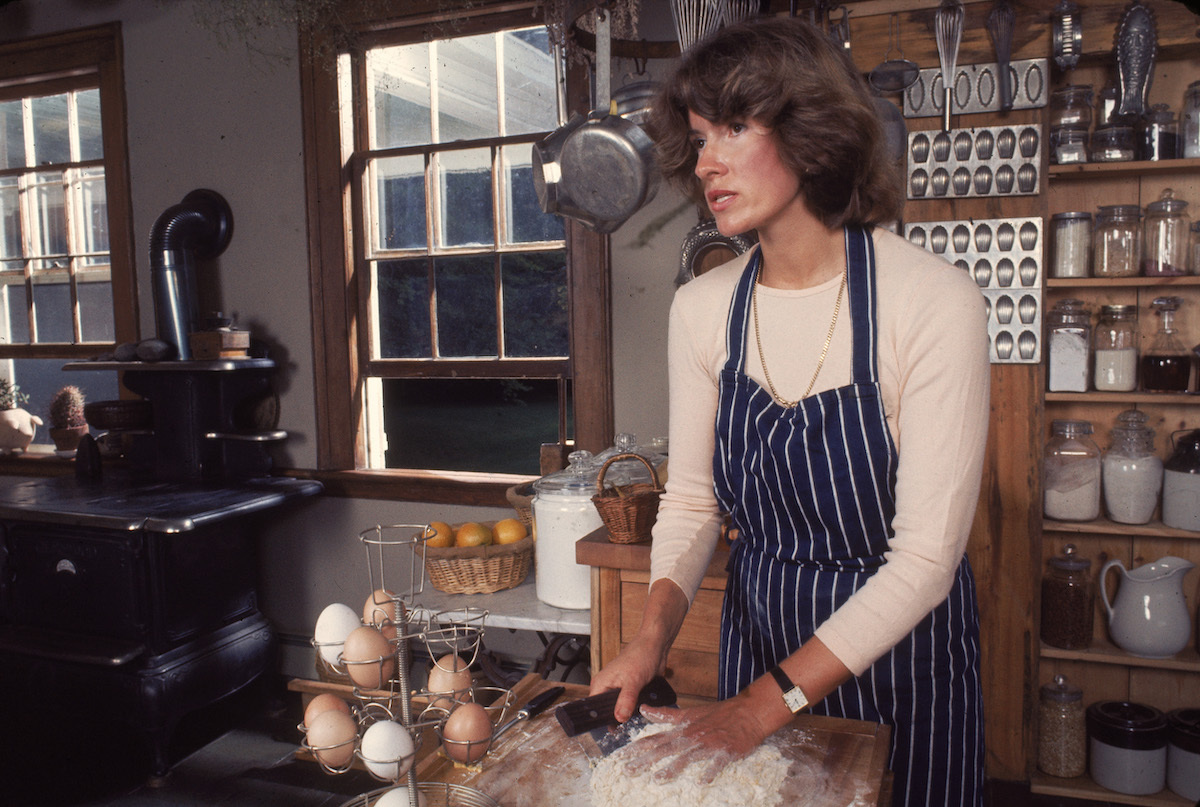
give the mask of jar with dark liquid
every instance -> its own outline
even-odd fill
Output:
[[[1079,650],[1089,647],[1093,639],[1094,601],[1090,574],[1091,560],[1079,556],[1074,544],[1066,544],[1062,554],[1048,559],[1048,572],[1042,579],[1041,624],[1040,635],[1045,644],[1064,649]]]
[[[1141,359],[1139,376],[1143,390],[1151,392],[1189,392],[1192,365],[1192,354],[1179,342],[1174,325],[1174,315],[1182,301],[1180,297],[1158,297],[1151,304],[1160,319],[1159,329],[1150,345],[1144,352]]]

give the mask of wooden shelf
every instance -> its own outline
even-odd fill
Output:
[[[1200,286],[1200,275],[1176,275],[1174,276],[1150,277],[1143,276],[1106,278],[1046,278],[1045,282],[1046,288],[1084,288],[1095,289],[1100,288],[1131,287],[1136,288],[1174,286]]]
[[[1095,783],[1088,775],[1072,778],[1051,777],[1038,771],[1031,778],[1031,792],[1037,794],[1108,803],[1139,805],[1143,807],[1192,807],[1192,803],[1165,788],[1158,793],[1145,796],[1130,796],[1106,789]]]
[[[1062,402],[1108,404],[1112,403],[1127,404],[1174,405],[1191,405],[1200,404],[1200,394],[1194,393],[1113,392],[1102,392],[1091,391],[1087,392],[1045,392],[1045,402],[1050,403]]]
[[[1048,165],[1047,176],[1049,181],[1104,179],[1127,177],[1139,177],[1158,174],[1174,174],[1200,171],[1200,158],[1185,158],[1169,160],[1149,161],[1133,161],[1098,163],[1094,162],[1064,165]]]
[[[1146,524],[1137,525],[1120,523],[1103,518],[1097,520],[1078,522],[1069,522],[1047,519],[1043,520],[1043,532],[1081,534],[1099,534],[1177,539],[1200,539],[1200,532],[1196,532],[1167,526],[1160,521],[1152,521]]]
[[[1200,656],[1194,647],[1189,647],[1174,656],[1166,658],[1145,658],[1132,655],[1118,648],[1104,639],[1096,638],[1089,648],[1081,650],[1069,650],[1055,647],[1042,642],[1040,646],[1040,657],[1045,658],[1109,665],[1190,672],[1200,672]]]

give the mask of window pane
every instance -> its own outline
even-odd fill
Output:
[[[493,33],[440,41],[435,44],[437,63],[438,133],[433,142],[442,143],[499,136],[496,61],[496,37]]]
[[[78,231],[78,252],[90,253],[109,252],[109,240],[108,215],[104,171],[101,167],[83,170],[79,190],[81,215],[77,217],[79,224]],[[104,263],[109,263],[105,256]]]
[[[71,161],[68,117],[67,94],[35,98],[32,99],[32,108],[34,135],[34,153],[36,165],[59,164]]]
[[[367,69],[370,83],[371,147],[379,149],[417,145],[431,142],[429,45],[421,44],[372,50],[367,55]]]
[[[502,34],[504,86],[505,135],[515,135],[552,130],[557,127],[557,107],[554,64],[550,49],[547,28],[533,28]]]
[[[496,304],[494,260],[491,256],[471,256],[437,259],[435,265],[439,356],[448,357],[494,357],[498,355],[496,332]]]
[[[39,281],[35,279],[33,286],[33,298],[37,329],[37,339],[39,343],[52,342],[72,343],[74,339],[73,330],[73,320],[68,283]]]
[[[494,237],[490,149],[471,149],[469,150],[439,153],[436,158],[436,175],[441,196],[440,247],[493,245]]]
[[[19,273],[7,273],[0,277],[5,283],[0,288],[0,292],[3,296],[3,309],[0,314],[3,319],[3,342],[9,344],[29,344],[27,305],[28,298],[25,286]],[[7,282],[12,274],[17,275],[12,278],[15,282]]]
[[[501,259],[505,355],[511,357],[551,357],[568,355],[567,278],[565,250],[547,253],[503,255]]]
[[[21,236],[21,224],[19,204],[19,191],[17,178],[13,177],[0,178],[0,258],[11,259],[22,257]]]
[[[24,134],[22,111],[22,102],[18,100],[0,103],[0,157],[0,166],[7,168],[17,168],[26,166]]]
[[[29,189],[33,204],[30,240],[33,256],[65,255],[67,251],[64,194],[61,173],[38,173]]]
[[[523,243],[549,241],[561,241],[566,237],[563,217],[543,212],[538,201],[533,179],[532,153],[528,145],[502,148],[502,156],[504,168],[504,185],[507,208],[507,228],[506,239],[508,243]]]
[[[374,176],[374,200],[376,207],[374,215],[375,251],[386,250],[422,248],[427,246],[425,213],[426,201],[424,174],[424,158],[419,155],[374,160],[370,165]]]
[[[402,261],[381,261],[376,266],[376,287],[377,295],[379,356],[383,358],[427,358],[433,356],[429,312],[428,262],[423,259]]]
[[[99,89],[79,91],[76,95],[80,148],[80,160],[97,160],[103,158],[103,144],[101,123]]]
[[[114,307],[111,282],[79,282],[78,289],[81,324],[81,337],[84,342],[110,342],[115,341]]]
[[[30,399],[22,407],[43,419],[44,425],[36,429],[33,444],[49,445],[53,443],[49,436],[49,404],[58,389],[66,385],[76,385],[83,391],[86,402],[119,399],[118,374],[108,371],[63,371],[63,359],[18,359],[11,363],[13,380]]]
[[[386,467],[511,473],[536,475],[540,473],[540,444],[558,441],[559,404],[556,380],[390,379],[383,381],[385,422],[388,444]]]

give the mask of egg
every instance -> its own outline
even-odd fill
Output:
[[[486,709],[478,703],[471,702],[460,704],[453,709],[442,728],[442,746],[447,756],[458,762],[469,764],[476,762],[485,755],[491,743],[493,726]]]
[[[383,720],[372,724],[364,733],[360,745],[360,754],[368,770],[381,779],[395,782],[406,774],[412,763],[415,748],[411,734],[402,724],[389,720]]]
[[[394,665],[394,648],[379,630],[372,626],[359,626],[345,638],[342,659],[346,671],[355,684],[362,688],[379,689],[390,679]]]
[[[314,717],[313,722],[307,725],[306,742],[318,760],[323,764],[334,769],[343,767],[352,760],[357,732],[357,723],[351,716],[336,709],[328,709]]]
[[[305,708],[303,716],[303,724],[308,727],[320,713],[331,709],[341,711],[348,715],[352,715],[349,704],[343,699],[332,693],[324,692],[317,695],[311,699]]]
[[[428,675],[426,688],[431,694],[429,705],[446,709],[452,708],[455,700],[464,701],[471,699],[472,674],[466,661],[456,654],[452,653],[438,658],[431,667]]]
[[[363,624],[372,625],[379,627],[387,639],[394,639],[396,635],[396,626],[399,622],[397,611],[396,595],[391,591],[381,588],[373,592],[367,598],[364,604],[362,618]]]
[[[408,788],[405,786],[399,786],[383,793],[374,803],[373,807],[410,807],[410,802]],[[418,789],[418,803],[419,807],[424,807],[428,804],[424,793]]]
[[[333,603],[325,607],[319,615],[314,628],[313,640],[317,647],[321,658],[331,665],[336,665],[346,639],[354,630],[361,626],[360,618],[351,607],[341,603]]]

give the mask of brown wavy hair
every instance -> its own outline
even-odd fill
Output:
[[[800,177],[801,193],[809,209],[830,229],[849,224],[873,224],[897,220],[903,205],[903,185],[897,162],[891,158],[870,89],[851,61],[816,27],[798,17],[762,17],[723,28],[688,51],[655,100],[647,129],[654,141],[661,171],[669,182],[707,211],[701,183],[694,173],[697,155],[689,136],[688,110],[712,122],[723,123],[751,119],[775,131],[781,158]]]

